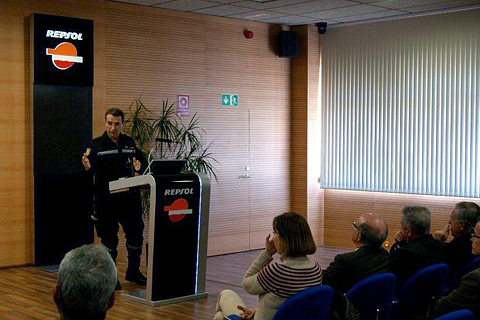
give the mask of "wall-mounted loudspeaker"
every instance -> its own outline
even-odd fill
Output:
[[[298,37],[297,32],[293,31],[281,31],[278,36],[278,48],[279,56],[282,57],[297,57],[298,55]]]

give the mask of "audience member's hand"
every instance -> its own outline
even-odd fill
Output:
[[[86,171],[90,170],[91,166],[90,160],[89,160],[88,156],[87,152],[83,153],[82,158],[82,163]]]
[[[135,171],[139,171],[141,168],[141,162],[134,157],[133,158],[133,162]]]
[[[396,233],[395,238],[394,237],[396,243],[398,243],[404,240],[405,235],[404,234],[403,229],[400,230]]]
[[[450,225],[448,224],[441,230],[436,231],[433,233],[433,237],[437,240],[443,242],[445,242],[447,239],[450,233]]]
[[[242,311],[242,315],[238,318],[241,319],[251,320],[255,318],[254,317],[256,312],[256,310],[249,310],[248,308],[238,305],[237,308]]]
[[[267,235],[265,242],[265,249],[269,255],[273,256],[277,251],[272,237],[271,241],[270,239],[270,235],[271,234]]]

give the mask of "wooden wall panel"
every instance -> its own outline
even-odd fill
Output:
[[[213,152],[217,161],[219,182],[212,181],[209,239],[209,255],[246,250],[263,246],[265,234],[271,231],[271,218],[289,208],[289,111],[290,105],[289,82],[290,60],[277,57],[275,50],[278,27],[265,24],[109,2],[107,2],[106,23],[106,87],[108,108],[114,106],[126,109],[134,99],[141,97],[147,106],[157,109],[163,100],[175,101],[176,94],[190,94],[191,115],[198,113],[201,125],[205,130],[204,141],[214,143]],[[239,108],[221,107],[221,93],[239,94]],[[248,40],[242,35],[245,27],[254,32],[253,39]],[[250,167],[252,179],[243,179],[246,165]],[[191,117],[186,117],[183,121],[189,121]]]
[[[319,186],[321,155],[321,125],[319,98],[320,63],[321,51],[321,39],[315,27],[311,26],[299,26],[291,29],[298,32],[299,44],[299,56],[293,60],[291,72],[292,86],[292,134],[290,138],[291,144],[291,175],[292,185],[291,210],[306,215],[317,245],[323,244],[323,191]]]
[[[448,223],[450,213],[458,202],[463,201],[473,201],[480,205],[480,199],[448,197],[430,196],[373,192],[359,191],[352,191],[325,189],[325,245],[354,248],[350,238],[352,231],[352,223],[357,219],[360,214],[371,212],[379,213],[387,222],[389,229],[389,235],[387,240],[392,244],[395,233],[400,229],[401,211],[404,206],[411,205],[419,205],[427,207],[430,211],[432,220],[431,231],[439,230]]]
[[[95,61],[93,101],[94,105],[103,104],[105,99],[104,84],[104,15],[104,2],[99,0],[84,2],[69,0],[56,1],[50,0],[21,0],[17,1],[2,1],[0,5],[0,19],[2,23],[0,29],[0,42],[4,45],[0,46],[0,95],[2,102],[0,117],[0,148],[5,151],[0,158],[0,197],[2,204],[0,211],[0,232],[2,236],[0,242],[0,267],[33,263],[34,259],[33,226],[33,187],[32,134],[30,98],[31,83],[30,78],[30,16],[33,12],[90,19],[94,19],[95,37]]]

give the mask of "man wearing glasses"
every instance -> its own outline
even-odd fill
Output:
[[[435,309],[435,316],[437,317],[447,313],[462,309],[470,309],[475,315],[476,320],[480,320],[480,268],[477,269],[469,273],[463,277],[458,288],[453,291],[448,295],[440,299],[437,303]],[[472,254],[480,258],[480,221],[476,223],[474,231],[471,235],[472,249]]]

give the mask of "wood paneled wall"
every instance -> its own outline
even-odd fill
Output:
[[[272,217],[289,209],[289,202],[290,70],[290,60],[278,57],[276,50],[276,36],[280,30],[279,26],[116,3],[107,1],[106,20],[106,83],[107,105],[126,109],[133,100],[140,97],[147,106],[157,111],[163,100],[175,101],[177,94],[190,94],[191,116],[183,119],[186,123],[194,113],[198,113],[206,142],[213,142],[213,155],[219,163],[214,165],[218,171],[218,183],[212,180],[209,238],[209,255],[246,250],[263,247],[266,235],[271,232]],[[221,93],[239,94],[239,108],[221,107]],[[248,40],[242,35],[246,27],[254,33],[253,39]],[[249,166],[251,179],[243,178]]]
[[[314,26],[308,25],[291,28],[298,32],[299,42],[299,56],[293,59],[291,71],[292,91],[291,111],[292,119],[291,123],[292,133],[290,138],[291,148],[291,210],[303,214],[307,218],[317,244],[323,244],[323,190],[319,186],[321,155],[321,122],[319,100],[319,86],[321,58],[321,38]]]
[[[326,189],[324,198],[325,212],[325,245],[354,248],[351,240],[352,228],[352,224],[362,213],[372,212],[379,213],[387,222],[389,229],[389,235],[387,240],[392,244],[394,243],[394,235],[400,229],[401,211],[404,206],[418,205],[427,207],[431,213],[431,231],[439,230],[445,226],[448,222],[450,213],[458,202],[463,201],[473,201],[480,205],[480,199],[448,197],[401,194],[375,192],[357,191],[351,191]]]
[[[93,99],[94,105],[103,105],[105,100],[104,55],[104,1],[90,1],[80,2],[71,0],[53,1],[21,0],[17,1],[1,1],[0,6],[0,43],[0,95],[2,103],[0,117],[0,147],[3,151],[0,157],[0,198],[2,202],[0,210],[0,266],[22,265],[33,262],[33,177],[32,132],[30,98],[31,91],[30,70],[30,16],[33,12],[91,19],[95,20],[95,71]],[[68,215],[68,207],[64,213]]]

